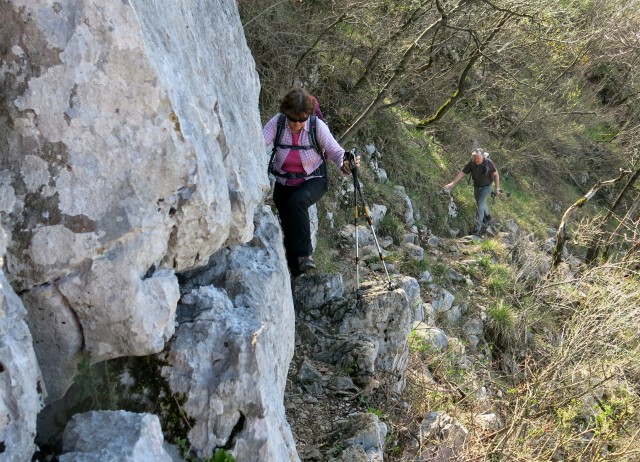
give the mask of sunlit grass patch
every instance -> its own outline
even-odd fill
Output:
[[[494,239],[487,238],[480,241],[478,248],[482,252],[490,255],[496,258],[505,258],[508,256],[509,250],[504,242]]]
[[[509,265],[499,264],[492,264],[489,268],[489,273],[486,281],[486,285],[491,292],[495,295],[505,295],[511,292],[514,284],[512,271]]]
[[[491,304],[487,310],[487,319],[489,331],[496,344],[504,346],[511,343],[516,338],[516,324],[517,316],[512,305],[501,299]]]

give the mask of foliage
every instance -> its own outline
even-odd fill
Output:
[[[417,278],[418,278],[426,271],[432,272],[431,267],[432,265],[425,260],[416,260],[412,258],[404,258],[399,266],[401,273]]]
[[[414,330],[409,333],[408,342],[408,347],[411,352],[428,352],[428,344],[424,342],[423,337]]]
[[[539,343],[529,352],[529,374],[510,397],[505,409],[529,409],[528,413],[510,412],[509,419],[512,428],[522,425],[543,431],[531,431],[523,437],[507,434],[503,440],[492,445],[490,453],[514,453],[516,445],[527,447],[533,460],[543,460],[553,454],[580,454],[587,460],[596,460],[604,449],[613,460],[631,460],[638,451],[628,443],[633,436],[623,428],[636,427],[639,422],[633,414],[640,401],[625,370],[637,370],[638,358],[638,339],[630,341],[629,330],[631,324],[636,324],[640,302],[636,282],[618,276],[624,268],[599,268],[584,274],[578,284],[582,295],[576,299],[574,294],[570,300],[563,300],[564,295],[551,284],[538,288],[535,298],[540,301],[538,309],[554,309],[565,318],[562,342]],[[555,449],[546,443],[553,439]],[[586,440],[582,439],[583,434],[592,435]]]
[[[75,379],[74,388],[74,392],[78,403],[82,403],[81,407],[86,410],[116,410],[123,398],[123,394],[120,386],[118,377],[122,370],[120,366],[116,363],[103,362],[93,365],[86,356],[77,365],[78,373]]]
[[[215,454],[211,462],[235,462],[235,460],[231,454],[222,449],[217,449],[219,450],[216,450]]]
[[[335,241],[332,237],[325,234],[317,236],[316,246],[314,250],[314,259],[318,267],[324,272],[330,273],[335,272],[339,272],[342,268],[339,264],[337,257],[336,259],[337,250],[335,247]]]

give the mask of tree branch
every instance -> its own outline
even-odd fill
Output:
[[[628,171],[621,171],[619,177],[611,180],[603,181],[599,181],[583,196],[566,210],[562,218],[560,225],[556,234],[556,243],[553,250],[552,263],[550,271],[557,267],[562,260],[562,255],[565,243],[567,239],[567,233],[566,229],[568,220],[573,213],[579,208],[583,207],[585,203],[595,195],[602,187],[612,185],[621,180],[628,174],[631,172]]]
[[[456,102],[464,93],[468,85],[466,80],[468,74],[479,57],[482,56],[481,50],[488,45],[502,28],[506,22],[511,17],[511,13],[507,12],[502,17],[491,33],[482,44],[479,44],[472,54],[467,64],[463,70],[458,80],[457,88],[449,99],[443,103],[433,116],[421,121],[416,125],[416,129],[423,129],[441,119],[449,109],[451,109]]]
[[[321,40],[324,35],[347,17],[347,12],[344,12],[332,23],[323,30],[316,38],[313,44],[305,50],[299,58],[294,66],[294,70],[296,70],[305,57],[314,49]]]
[[[401,27],[396,30],[393,34],[381,42],[373,54],[365,64],[365,70],[362,76],[358,80],[354,86],[354,91],[356,91],[362,87],[374,68],[376,67],[383,49],[385,48],[394,41],[405,31],[422,16],[425,14],[424,6],[433,0],[426,0],[419,5]]]
[[[441,26],[447,20],[448,15],[443,14],[439,19],[424,29],[407,49],[404,53],[398,65],[395,69],[393,74],[379,93],[369,106],[357,117],[355,121],[344,133],[339,140],[341,145],[346,144],[364,124],[367,119],[383,104],[386,98],[397,84],[406,71],[407,66],[420,41],[429,33]],[[448,14],[452,14],[458,11],[466,4],[473,0],[460,0]]]
[[[500,142],[500,146],[503,146],[506,141],[522,126],[525,121],[537,106],[540,101],[548,90],[561,78],[571,69],[575,66],[575,65],[586,53],[589,47],[591,42],[589,41],[585,46],[581,53],[576,56],[570,65],[565,68],[561,73],[556,76],[538,96],[522,119],[520,121],[512,130],[507,133]]]

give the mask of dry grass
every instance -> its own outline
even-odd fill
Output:
[[[635,411],[640,403],[636,371],[640,361],[640,340],[638,336],[640,325],[640,275],[624,267],[608,266],[586,271],[569,290],[551,281],[535,291],[534,298],[540,301],[537,309],[551,311],[560,322],[556,331],[534,332],[535,341],[520,364],[526,376],[506,396],[501,408],[506,424],[500,431],[484,437],[477,449],[491,460],[521,460],[534,461],[565,460],[597,461],[602,460],[636,460],[640,453],[634,442],[640,432],[640,422]]]

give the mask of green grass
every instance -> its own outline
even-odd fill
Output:
[[[417,278],[418,278],[426,271],[432,272],[431,266],[427,261],[423,260],[415,260],[410,258],[408,259],[403,259],[399,265],[400,271],[404,274]]]
[[[566,209],[578,199],[580,195],[573,186],[559,184],[555,186],[555,190],[550,188],[542,188],[537,182],[521,181],[516,185],[513,181],[502,179],[500,188],[509,193],[509,198],[504,195],[497,197],[495,203],[489,200],[489,208],[493,217],[502,220],[509,218],[514,220],[519,227],[533,233],[538,239],[546,236],[550,227],[557,227]],[[556,211],[556,203],[561,207]]]
[[[387,213],[378,225],[376,233],[380,236],[387,236],[391,237],[396,245],[400,245],[404,239],[405,231],[403,222],[398,218],[394,215]]]
[[[322,272],[331,273],[339,272],[341,268],[337,261],[336,256],[334,255],[336,239],[326,233],[317,233],[316,240],[316,247],[313,256],[317,266]]]
[[[408,347],[411,352],[419,352],[419,353],[427,351],[427,345],[424,340],[422,336],[415,331],[410,331],[408,339]]]
[[[516,321],[517,317],[513,307],[504,300],[498,300],[490,305],[487,311],[487,314],[489,327],[496,344],[503,345],[510,343],[515,337]]]
[[[501,263],[507,260],[509,253],[504,244],[492,239],[487,239],[480,242],[476,247],[478,252],[477,257],[473,263],[462,268],[461,271],[469,273],[472,277],[480,281],[482,285],[486,287],[493,296],[503,296],[509,294],[515,288],[515,277],[512,269],[509,263]]]
[[[485,283],[490,292],[496,295],[506,295],[512,291],[514,284],[514,280],[512,270],[509,265],[500,263],[495,263],[490,265],[489,270],[488,268],[489,273],[486,279]]]
[[[612,127],[606,123],[602,123],[595,125],[586,127],[586,134],[588,138],[594,141],[599,142],[609,142],[613,140],[618,134],[617,129]]]

